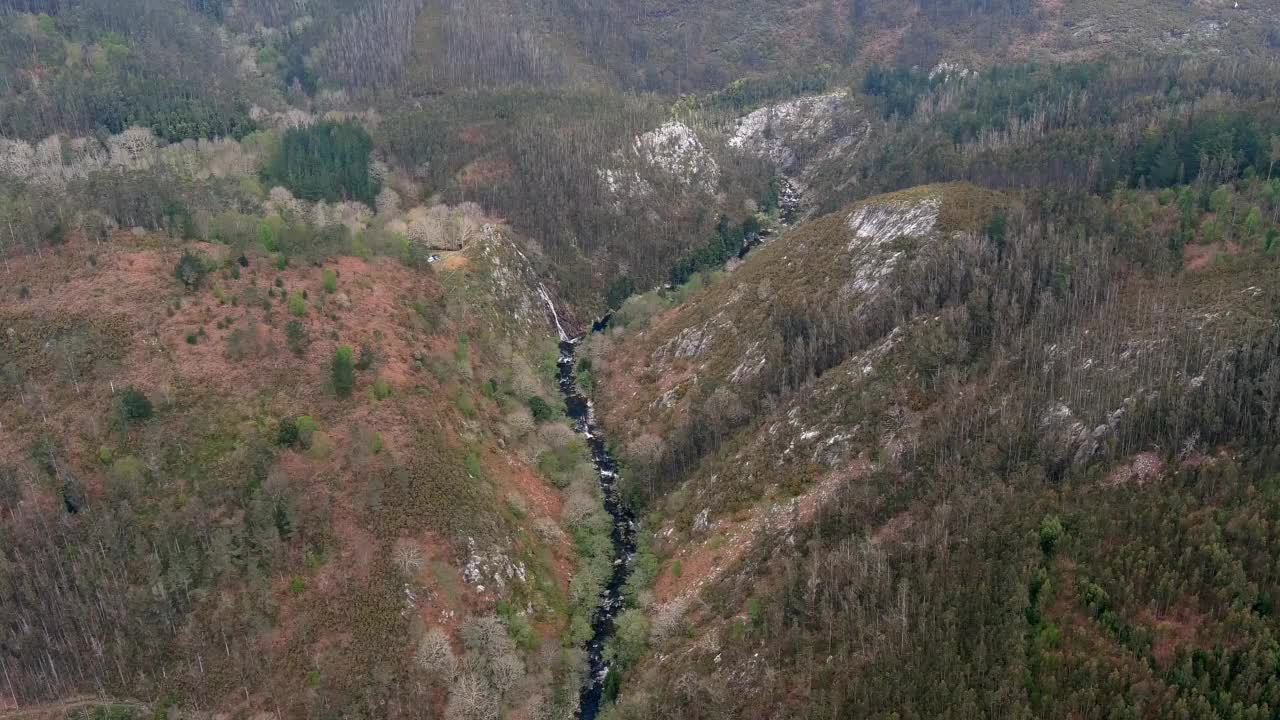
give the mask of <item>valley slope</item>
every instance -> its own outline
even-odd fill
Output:
[[[1276,646],[1278,255],[1280,251],[1280,12],[1276,1],[876,0],[519,3],[499,0],[0,0],[0,716],[569,719],[604,695],[603,717],[1274,717],[1280,707]],[[557,386],[563,371],[587,397],[603,432],[584,441]],[[600,469],[637,519],[615,535],[603,503]],[[622,585],[615,623],[595,615]],[[556,344],[581,333],[574,366]]]
[[[677,307],[593,341],[591,360],[603,417],[624,448],[634,496],[648,507],[653,567],[635,605],[644,618],[614,717],[772,717],[782,715],[1059,717],[1081,702],[1159,716],[1217,712],[1225,697],[1202,689],[1222,672],[1248,702],[1270,702],[1266,682],[1244,680],[1253,657],[1265,667],[1274,631],[1270,602],[1277,588],[1267,549],[1275,518],[1267,498],[1275,483],[1276,325],[1275,265],[1244,253],[1170,275],[1125,259],[1145,255],[1125,233],[1108,229],[1115,209],[1077,204],[1051,210],[1013,194],[947,184],[874,197],[789,231]],[[1154,196],[1130,199],[1160,214]]]

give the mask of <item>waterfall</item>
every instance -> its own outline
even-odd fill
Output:
[[[560,322],[557,311],[544,285],[539,283],[538,291],[550,310],[553,319],[561,342],[569,342],[571,339],[565,331]]]
[[[560,342],[571,342],[572,338],[567,334],[560,321],[558,313],[544,284],[538,283],[538,292],[549,309],[558,333]],[[524,263],[524,272],[535,280],[536,274],[530,261],[511,238],[503,234],[512,249]],[[486,240],[494,240],[498,235],[497,227],[492,224],[485,224],[482,229]]]

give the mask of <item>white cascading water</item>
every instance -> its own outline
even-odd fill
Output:
[[[544,285],[539,284],[538,290],[545,303],[546,303],[551,313],[561,342],[569,342],[571,339],[564,330],[559,319],[557,311]]]

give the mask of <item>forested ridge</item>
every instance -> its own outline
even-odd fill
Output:
[[[316,717],[577,718],[588,678],[588,641],[604,638],[604,717],[1270,718],[1280,713],[1275,516],[1280,428],[1280,9],[1274,3],[971,0],[759,2],[412,0],[0,0],[0,715],[40,710],[70,717]],[[619,561],[592,449],[560,398],[564,373],[591,399],[637,524],[638,552]],[[597,611],[618,566],[627,576],[609,634],[597,637]],[[566,360],[555,341],[609,314]]]
[[[1157,262],[1146,271],[1132,269],[1124,235],[1112,235],[1105,222],[1082,234],[1087,205],[1069,204],[1036,221],[1036,213],[1013,212],[997,241],[962,242],[941,257],[924,257],[897,278],[905,296],[874,299],[852,316],[820,295],[790,301],[783,290],[749,334],[763,340],[762,370],[752,381],[735,378],[761,341],[717,334],[729,354],[721,360],[714,338],[689,358],[702,364],[697,387],[676,385],[674,411],[657,411],[637,424],[646,434],[631,437],[632,478],[651,509],[656,557],[664,567],[648,601],[654,615],[637,643],[655,654],[623,681],[618,717],[655,717],[678,707],[683,717],[768,717],[800,707],[808,713],[865,716],[1055,716],[1087,708],[1134,717],[1264,717],[1271,713],[1275,672],[1268,529],[1278,387],[1273,257],[1261,242],[1201,276],[1168,278],[1166,240],[1139,254]],[[592,364],[604,402],[613,386],[637,387],[615,375],[684,374],[670,363],[675,327],[699,329],[697,304],[729,298],[749,275],[689,300],[691,325],[659,326],[657,337],[612,340]],[[685,568],[719,553],[726,573],[675,615]],[[748,542],[734,527],[745,517],[780,502],[781,524],[791,533],[761,532],[742,552],[725,543]],[[810,523],[790,524],[787,497],[806,498],[811,485],[834,488]],[[781,287],[784,275],[766,267],[782,244],[748,260]],[[1159,205],[1150,195],[1126,200],[1150,207]]]
[[[941,67],[966,68],[970,45],[989,46],[974,28],[1010,39],[1034,32],[1075,36],[1113,10],[1080,1],[1052,11],[1022,3],[925,3],[916,19],[884,3],[828,1],[765,12],[765,8],[584,6],[561,2],[539,9],[502,6],[489,13],[473,2],[311,3],[301,12],[274,0],[175,4],[131,0],[126,4],[82,1],[10,3],[6,10],[0,135],[33,146],[8,148],[9,176],[24,179],[59,156],[72,167],[124,149],[132,155],[125,169],[172,170],[136,161],[138,138],[112,143],[124,130],[147,128],[159,142],[242,140],[259,161],[279,133],[302,121],[362,117],[373,139],[374,181],[357,194],[292,183],[297,198],[373,202],[376,187],[389,185],[399,194],[477,202],[540,243],[568,298],[594,312],[618,274],[647,288],[669,274],[671,254],[686,254],[715,233],[720,214],[740,223],[766,195],[769,170],[742,153],[723,153],[715,135],[731,129],[735,116],[797,94],[849,91],[872,98],[891,140],[854,156],[855,167],[834,163],[810,199],[828,211],[856,197],[946,178],[988,183],[1086,182],[1103,192],[1125,171],[1139,117],[1165,123],[1208,93],[1227,89],[1240,99],[1259,94],[1270,47],[1262,8],[1219,9],[1198,20],[1173,4],[1153,4],[1148,19],[1157,27],[1213,22],[1220,33],[1119,55],[1126,60],[1058,65],[1055,56],[1013,52],[1007,62],[963,84]],[[123,225],[161,225],[253,202],[254,188],[220,188],[217,201],[170,172],[154,181],[133,172],[122,184],[163,185],[165,199],[113,191],[110,211]],[[670,118],[691,126],[713,162],[719,187],[700,198],[684,183],[635,165],[630,142]],[[1202,128],[1190,128],[1148,152],[1158,183],[1195,175]],[[5,190],[18,215],[8,242],[26,230],[37,238],[63,226],[20,187]],[[997,150],[1033,133],[1060,139],[1042,158],[1006,158]],[[1230,59],[1199,71],[1191,49],[1198,42],[1218,43]],[[603,171],[638,175],[640,183],[620,198],[598,182]],[[1187,94],[1124,110],[1124,103],[1157,94],[1160,84]],[[773,26],[789,28],[796,42],[778,43]],[[1112,46],[1096,42],[1069,55],[1105,52]],[[1249,109],[1250,123],[1268,116]],[[1267,128],[1256,128],[1265,150]],[[70,195],[96,197],[96,188]]]
[[[962,185],[929,186],[859,201],[782,235],[735,270],[676,301],[638,297],[623,305],[611,334],[593,342],[592,371],[607,424],[620,438],[636,503],[648,509],[653,567],[633,600],[643,628],[631,637],[614,717],[771,717],[781,714],[852,717],[1270,717],[1276,703],[1268,488],[1274,481],[1277,392],[1275,281],[1278,135],[1260,106],[1275,97],[1268,74],[1177,62],[1162,81],[1147,67],[1003,68],[959,86],[902,71],[870,70],[863,86],[896,128],[889,146],[863,155],[867,184],[958,178],[984,180],[997,194]],[[1066,137],[1109,138],[1078,155],[1058,154]],[[1095,94],[1098,112],[1073,113]]]

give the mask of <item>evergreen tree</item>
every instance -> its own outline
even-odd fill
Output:
[[[350,396],[354,388],[355,382],[355,364],[353,347],[347,345],[337,346],[331,365],[331,375],[335,393],[340,397],[345,398]]]
[[[370,176],[369,166],[373,143],[367,132],[357,122],[324,122],[305,128],[294,128],[287,131],[277,153],[269,160],[262,173],[264,181],[286,187],[297,197],[314,201],[330,201],[357,200],[372,205],[381,186]]]

